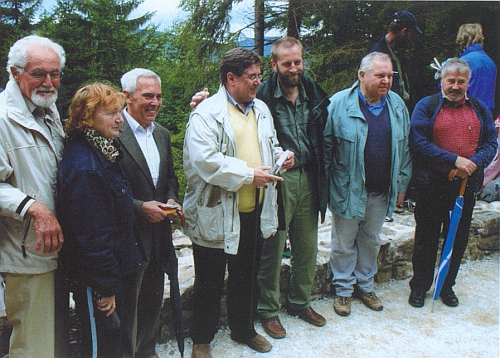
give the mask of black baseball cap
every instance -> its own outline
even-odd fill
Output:
[[[409,28],[413,28],[418,34],[422,35],[422,30],[418,27],[416,18],[415,17],[412,13],[406,10],[402,10],[404,11],[397,12],[393,14],[393,22],[399,23],[400,24],[404,27]]]

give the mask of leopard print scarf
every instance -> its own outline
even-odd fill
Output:
[[[120,153],[116,147],[113,139],[108,139],[99,134],[96,130],[86,127],[88,128],[84,128],[83,132],[85,136],[89,143],[93,145],[111,162],[115,163]]]

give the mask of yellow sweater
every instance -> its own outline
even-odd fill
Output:
[[[260,147],[258,141],[258,128],[253,108],[249,112],[247,117],[232,104],[228,102],[228,107],[229,121],[233,130],[235,139],[238,158],[246,162],[249,168],[254,168],[258,166],[262,166],[262,159],[260,151]],[[238,208],[239,212],[252,212],[255,208],[255,187],[251,184],[245,184],[238,190],[239,200]],[[263,197],[263,193],[260,189],[260,198],[259,203],[262,203]]]

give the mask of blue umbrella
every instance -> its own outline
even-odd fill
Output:
[[[442,250],[440,261],[435,279],[434,286],[432,312],[434,311],[434,303],[438,298],[447,275],[453,250],[456,233],[462,214],[465,190],[467,181],[467,177],[461,180],[462,181],[459,193],[456,199],[453,211],[451,212],[449,228],[448,231],[444,246]],[[452,181],[454,171],[449,171],[448,180]]]

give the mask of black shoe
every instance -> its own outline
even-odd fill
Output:
[[[426,293],[422,291],[411,291],[408,302],[411,305],[414,307],[418,307],[419,308],[424,306]]]
[[[444,304],[451,307],[455,307],[459,305],[459,301],[456,295],[452,289],[448,289],[450,290],[443,290],[440,294],[441,299]]]

